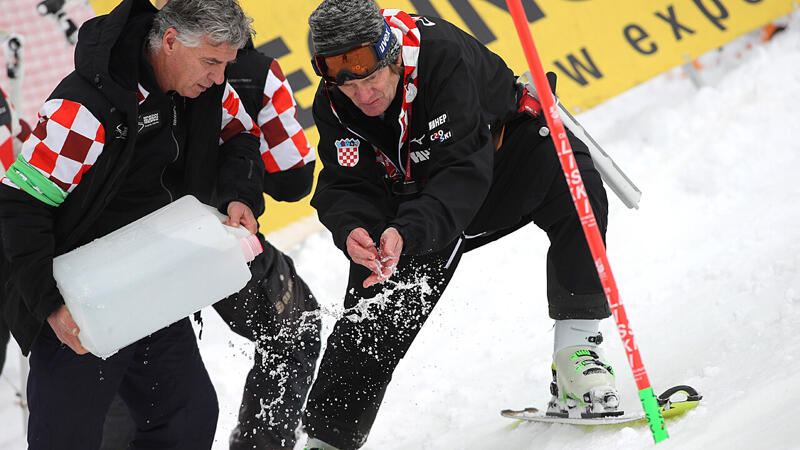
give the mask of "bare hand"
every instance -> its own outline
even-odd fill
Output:
[[[380,246],[378,250],[380,269],[378,272],[373,271],[373,274],[364,280],[363,287],[368,287],[378,283],[382,283],[390,278],[396,267],[402,252],[403,244],[403,238],[395,228],[390,227],[383,232],[380,239]]]
[[[48,316],[47,321],[59,340],[79,355],[85,354],[89,351],[83,347],[78,337],[80,331],[78,326],[74,321],[66,305],[62,305],[55,311]]]
[[[346,248],[351,260],[355,263],[364,266],[374,273],[380,273],[381,267],[379,260],[377,248],[366,230],[362,228],[355,228],[348,236],[346,243]]]
[[[257,221],[252,211],[248,206],[241,202],[233,201],[227,207],[228,218],[223,224],[236,228],[238,228],[241,223],[247,230],[254,234],[257,232]]]

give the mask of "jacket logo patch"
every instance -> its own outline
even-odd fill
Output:
[[[359,162],[359,153],[358,151],[360,143],[359,139],[341,139],[334,142],[337,149],[337,158],[339,165],[346,167],[353,167]]]
[[[430,137],[430,140],[433,141],[443,142],[452,137],[452,134],[450,130],[442,130],[440,129],[432,134]]]
[[[440,116],[430,121],[429,122],[429,131],[447,122],[447,114],[445,113]]]
[[[158,128],[160,125],[160,114],[156,110],[156,112],[140,114],[138,117],[138,133],[141,134],[150,130],[154,128]]]
[[[118,124],[115,129],[115,134],[116,132],[115,138],[118,139],[127,139],[127,135],[128,129],[127,127],[121,124]]]
[[[435,26],[435,23],[434,23],[427,18],[425,17],[417,17],[416,19],[415,17],[415,22],[424,26],[429,27]]]
[[[429,160],[430,158],[430,150],[425,150],[410,152],[410,155],[409,153],[411,159],[414,163],[418,163]]]
[[[423,140],[425,136],[424,134],[416,138],[412,138],[409,140],[413,143],[415,143],[418,145],[423,145]]]

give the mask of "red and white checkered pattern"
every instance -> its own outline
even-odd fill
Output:
[[[23,145],[21,155],[30,165],[38,169],[42,174],[67,193],[72,192],[83,176],[93,165],[102,151],[105,143],[105,131],[98,119],[81,104],[63,99],[54,99],[46,102],[39,112],[39,121],[32,133]],[[13,185],[8,179],[2,179],[4,184]]]
[[[297,119],[297,105],[290,86],[283,73],[277,60],[273,60],[268,73],[264,88],[262,108],[257,116],[257,123],[262,132],[260,151],[266,167],[267,172],[272,173],[303,166],[307,163],[315,160],[315,151],[310,145],[302,128]]]
[[[0,177],[2,177],[7,169],[8,169],[15,159],[13,145],[13,136],[9,125],[0,125]]]
[[[248,132],[260,138],[260,131],[242,105],[238,94],[230,84],[226,81],[225,90],[222,99],[222,121],[219,144],[222,144],[238,134],[244,132]]]
[[[398,118],[401,131],[397,149],[401,149],[408,138],[409,126],[408,122],[412,103],[417,95],[417,78],[418,72],[417,68],[421,38],[415,19],[399,9],[382,9],[381,11],[385,19],[390,26],[394,35],[401,43],[401,53],[404,71],[403,78],[404,87],[402,108]],[[406,173],[406,179],[410,179],[410,174]]]
[[[337,158],[339,165],[346,167],[354,167],[359,162],[359,149],[360,141],[356,139],[341,139],[334,142],[337,149]]]
[[[0,100],[0,109],[4,107],[10,108],[9,109],[10,122],[6,124],[0,123],[0,177],[2,177],[7,169],[13,162],[15,157],[13,147],[13,132],[12,127],[15,121],[15,119],[11,104],[5,91],[0,87],[0,94],[3,100]],[[0,116],[1,118],[4,111],[0,110]]]
[[[5,105],[9,109],[8,114],[10,121],[6,124],[0,124],[0,178],[3,178],[5,172],[15,160],[22,144],[30,134],[30,129],[26,122],[19,118],[14,106],[11,102],[6,92],[0,87],[0,95],[3,96],[4,102],[0,102],[0,105]]]

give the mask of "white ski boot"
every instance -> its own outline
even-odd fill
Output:
[[[605,360],[596,346],[588,345],[577,345],[561,349],[556,353],[552,367],[553,379],[551,386],[552,398],[548,405],[547,415],[551,416],[577,418],[596,418],[622,415],[625,411],[619,410],[619,395],[615,387],[615,377],[613,369]]]

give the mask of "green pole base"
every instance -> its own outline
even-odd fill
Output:
[[[652,386],[639,391],[639,396],[649,425],[655,442],[658,443],[669,438],[665,425],[658,403],[658,401],[653,391]]]

